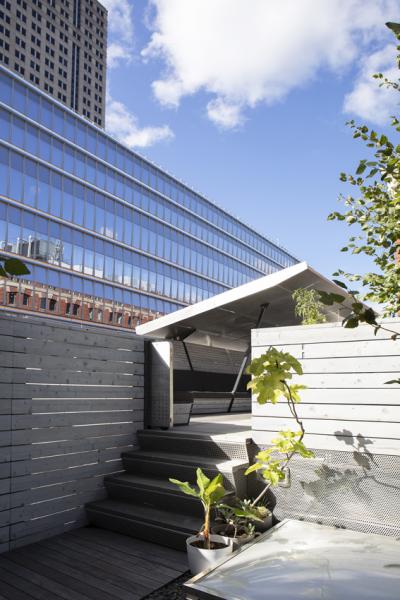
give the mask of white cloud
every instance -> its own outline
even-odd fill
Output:
[[[153,92],[160,103],[166,106],[177,107],[183,97],[204,91],[212,96],[207,106],[208,117],[223,128],[235,127],[242,122],[244,110],[263,102],[269,104],[279,101],[292,90],[307,83],[322,69],[327,69],[336,74],[349,67],[372,41],[386,39],[385,21],[393,19],[399,10],[397,0],[271,0],[161,0],[148,0],[154,9],[151,40],[141,53],[146,60],[154,58],[163,60],[165,68],[163,75],[153,82]]]
[[[133,13],[132,4],[127,0],[102,0],[102,3],[108,11],[108,32],[109,40],[107,52],[107,63],[109,68],[117,67],[124,63],[128,63],[132,60],[134,36]]]
[[[124,61],[128,64],[132,61],[132,53],[130,48],[124,46],[114,42],[113,42],[108,45],[107,52],[107,66],[110,68],[118,67]]]
[[[221,97],[217,97],[209,102],[207,105],[207,113],[210,120],[212,121],[218,126],[222,128],[229,129],[236,127],[242,124],[244,119],[241,113],[243,107],[239,104],[231,104],[227,102]]]
[[[344,111],[378,124],[383,125],[388,123],[388,118],[395,113],[398,106],[398,92],[385,86],[379,87],[379,82],[371,77],[375,73],[380,72],[387,78],[392,81],[398,80],[398,69],[396,66],[396,57],[397,53],[395,44],[389,44],[382,49],[372,54],[363,60],[361,70],[353,89],[345,98],[344,103]]]
[[[137,119],[127,108],[123,103],[119,102],[109,96],[107,97],[106,118],[106,130],[130,148],[142,148],[150,146],[157,142],[172,139],[174,135],[170,127],[166,125],[158,127],[151,126],[145,127],[139,127]]]

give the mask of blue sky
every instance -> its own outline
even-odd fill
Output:
[[[399,5],[389,0],[252,0],[252,15],[248,11],[250,3],[244,0],[103,0],[109,11],[108,130],[132,148],[150,159],[292,252],[328,276],[338,267],[359,272],[369,266],[363,258],[347,256],[339,251],[351,232],[345,225],[326,221],[328,213],[339,208],[338,195],[347,191],[338,179],[339,172],[353,169],[366,152],[362,145],[353,139],[344,122],[353,117],[379,130],[387,130],[389,115],[395,112],[395,98],[386,90],[379,90],[369,75],[378,70],[394,75],[394,43],[383,22],[396,19]]]

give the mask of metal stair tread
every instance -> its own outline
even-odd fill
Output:
[[[158,431],[150,430],[142,430],[137,432],[138,437],[161,437],[165,439],[177,440],[202,441],[210,443],[217,441],[222,441],[228,444],[252,444],[251,434],[248,438],[239,439],[241,438],[233,439],[235,438],[228,439],[225,434],[221,433],[208,434],[210,433],[190,432],[175,432],[172,430],[165,431],[157,430]]]
[[[177,486],[172,483],[167,479],[152,476],[152,475],[147,476],[145,475],[125,472],[123,473],[109,475],[105,477],[105,481],[117,484],[132,486],[144,487],[152,489],[162,490],[168,492],[177,492],[180,496],[182,493]]]
[[[135,504],[131,502],[123,502],[115,500],[107,499],[91,503],[86,507],[90,510],[113,515],[131,520],[135,520],[141,523],[145,522],[162,527],[172,528],[190,534],[196,532],[201,528],[202,522],[201,518],[185,514],[172,512],[144,505]]]
[[[192,496],[184,495],[178,487],[167,479],[152,476],[152,475],[147,476],[145,475],[125,472],[123,473],[109,475],[105,477],[105,482],[110,483],[115,485],[128,486],[139,489],[146,489],[150,491],[155,491],[161,493],[168,493],[175,494],[181,498],[195,502],[199,501]],[[233,491],[227,490],[226,496],[232,496]]]
[[[158,451],[136,450],[122,454],[123,458],[130,459],[148,460],[152,462],[157,461],[169,464],[174,464],[193,465],[194,471],[197,466],[207,466],[218,470],[222,465],[228,465],[233,469],[249,465],[249,461],[242,459],[231,459],[228,457],[222,459],[220,458],[207,457],[196,455],[191,455]]]

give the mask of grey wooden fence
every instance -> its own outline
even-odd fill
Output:
[[[5,551],[86,523],[84,503],[106,496],[103,481],[104,475],[121,470],[120,453],[136,445],[136,431],[143,426],[143,340],[133,334],[94,326],[83,326],[42,318],[0,312],[0,551]]]
[[[340,324],[288,327],[256,330],[252,332],[252,356],[259,356],[271,345],[291,353],[299,359],[305,374],[292,380],[306,385],[298,411],[306,431],[305,442],[316,454],[315,459],[296,459],[291,464],[291,482],[288,488],[276,488],[277,508],[276,514],[281,518],[287,516],[325,522],[354,529],[399,535],[400,453],[400,390],[398,385],[386,385],[387,380],[398,379],[400,372],[400,341],[392,341],[389,334],[381,331],[375,336],[372,327],[365,325],[353,330],[345,329]],[[285,401],[272,405],[259,405],[253,401],[253,438],[260,447],[268,446],[279,430],[295,426]],[[385,321],[385,325],[400,333],[400,319]]]

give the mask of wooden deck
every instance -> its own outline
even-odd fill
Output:
[[[135,600],[141,598],[179,576],[188,569],[185,553],[160,546],[101,529],[86,527],[0,555],[0,600]]]

